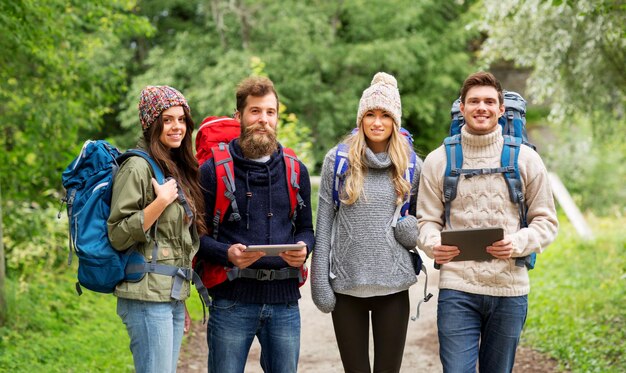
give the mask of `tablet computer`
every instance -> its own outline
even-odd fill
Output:
[[[269,256],[277,256],[281,252],[293,250],[300,250],[306,246],[306,244],[275,244],[273,245],[249,245],[246,247],[246,251],[256,252],[257,251],[261,251],[265,252]]]
[[[474,229],[466,229],[442,231],[441,236],[442,245],[457,246],[460,251],[459,255],[452,259],[452,261],[468,261],[466,260],[481,261],[496,259],[486,251],[486,247],[491,245],[495,242],[504,239],[504,230],[501,228],[478,228]]]

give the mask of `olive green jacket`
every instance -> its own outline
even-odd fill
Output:
[[[154,244],[152,227],[147,233],[143,229],[144,214],[143,209],[156,198],[151,182],[153,174],[148,162],[141,157],[135,156],[128,159],[122,164],[114,180],[108,228],[109,240],[114,248],[120,251],[130,249],[134,244],[136,250],[144,255],[147,261],[151,261]],[[185,212],[181,204],[175,201],[166,208],[160,216],[157,223],[157,234],[158,250],[157,263],[190,269],[192,260],[199,247],[199,240],[195,224],[188,225],[184,220]],[[119,297],[138,300],[164,302],[173,300],[170,296],[173,283],[173,277],[148,272],[139,282],[120,282],[113,293]],[[180,296],[184,299],[188,298],[190,293],[189,281],[184,281]]]

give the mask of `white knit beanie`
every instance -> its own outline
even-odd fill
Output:
[[[359,126],[363,117],[368,110],[381,109],[387,111],[392,117],[397,127],[400,128],[402,112],[401,109],[401,102],[396,79],[391,75],[383,72],[379,72],[374,75],[370,87],[364,91],[360,100],[359,105],[356,124]]]

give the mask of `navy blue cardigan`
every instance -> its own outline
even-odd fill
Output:
[[[302,241],[307,244],[309,255],[315,244],[312,219],[310,178],[306,167],[300,162],[300,193],[305,205],[298,209],[294,227],[289,216],[290,208],[288,188],[282,146],[274,153],[266,163],[257,162],[244,158],[237,139],[228,144],[234,163],[236,192],[236,199],[241,217],[240,221],[229,221],[230,209],[219,227],[217,241],[210,235],[202,236],[200,242],[199,257],[211,262],[226,266],[234,266],[228,260],[227,251],[231,244],[240,243],[245,245],[258,244],[288,244]],[[300,298],[298,279],[267,281],[240,278],[233,281],[227,281],[208,290],[211,295],[247,303],[266,303],[271,304],[293,302]],[[211,228],[215,201],[216,181],[214,163],[211,158],[200,167],[200,179],[204,194],[206,209],[206,225]],[[248,268],[278,269],[288,267],[287,263],[278,256],[260,258]],[[251,196],[247,197],[247,192],[251,192]]]

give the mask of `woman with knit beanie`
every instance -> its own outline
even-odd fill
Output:
[[[368,352],[370,313],[374,339],[374,372],[398,372],[401,366],[409,315],[409,287],[417,281],[408,250],[416,247],[418,235],[415,214],[416,197],[422,161],[417,157],[416,171],[410,184],[404,176],[409,163],[410,151],[408,143],[400,132],[401,118],[401,103],[396,78],[383,72],[375,74],[369,88],[364,91],[360,100],[357,115],[357,130],[346,138],[348,167],[340,191],[340,207],[336,210],[333,199],[334,166],[337,152],[336,146],[326,154],[322,168],[316,231],[316,245],[312,259],[312,294],[315,305],[324,313],[331,312],[342,363],[346,372],[371,372]],[[407,194],[411,194],[409,214],[398,218],[397,213]]]
[[[161,186],[157,183],[149,163],[141,157],[130,157],[123,162],[114,180],[108,229],[109,236],[112,246],[119,250],[133,249],[143,255],[147,262],[152,261],[155,252],[157,264],[179,269],[179,273],[189,273],[193,256],[199,248],[199,234],[205,233],[203,200],[198,181],[198,165],[192,150],[192,134],[194,126],[186,99],[179,91],[168,86],[148,86],[142,90],[139,105],[139,116],[143,131],[138,147],[148,153],[159,165],[167,179]],[[117,312],[126,326],[130,339],[130,347],[137,372],[175,372],[183,334],[185,315],[184,301],[190,295],[190,282],[180,277],[149,272],[136,282],[125,281],[118,284],[114,292],[118,299]],[[182,191],[186,204],[180,196]]]

